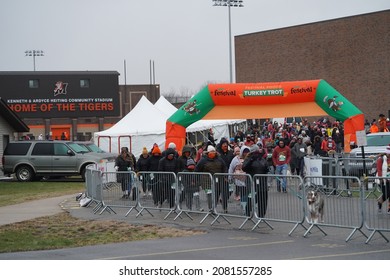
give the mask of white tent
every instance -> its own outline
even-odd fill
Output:
[[[229,129],[229,125],[234,124],[244,123],[246,122],[245,118],[240,120],[200,120],[192,124],[186,128],[186,131],[190,133],[203,132],[212,128],[214,135],[214,139],[220,139],[223,137],[230,137]],[[168,101],[164,96],[160,96],[160,97],[154,106],[166,114],[168,118],[176,112],[177,108]],[[207,135],[203,135],[203,139],[200,139],[200,142],[207,140]]]
[[[149,150],[151,149],[154,143],[157,143],[162,150],[164,149],[165,141],[166,122],[167,118],[165,114],[159,110],[144,96],[143,96],[134,108],[124,117],[120,121],[110,128],[106,130],[94,133],[94,142],[103,150],[115,153],[119,153],[120,147],[124,146],[129,147],[133,154],[138,158],[142,151],[143,147],[145,147]]]
[[[145,146],[149,151],[156,142],[163,151],[165,147],[165,142],[166,122],[169,117],[177,111],[177,108],[174,106],[161,95],[160,99],[153,105],[144,95],[137,104],[131,111],[112,127],[106,130],[94,133],[94,143],[104,150],[110,152],[119,153],[121,147],[125,146],[129,148],[134,155],[138,158],[142,151]],[[223,137],[229,137],[229,124],[236,124],[244,122],[246,120],[200,120],[186,128],[187,132],[199,132],[203,133],[212,127],[215,139],[220,139]],[[203,134],[199,141],[206,141],[208,136]]]

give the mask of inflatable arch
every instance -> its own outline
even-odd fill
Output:
[[[356,140],[356,131],[364,130],[364,116],[360,110],[351,103],[324,80],[309,80],[305,81],[299,81],[256,83],[216,84],[209,84],[176,111],[166,122],[166,146],[171,142],[175,143],[179,152],[185,144],[186,136],[186,127],[201,119],[249,119],[298,116],[317,116],[330,115],[336,119],[344,122],[344,133],[345,151],[350,151],[349,143]]]

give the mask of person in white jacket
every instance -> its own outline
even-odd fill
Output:
[[[379,197],[378,202],[378,212],[381,213],[382,211],[382,204],[387,200],[389,201],[388,206],[387,213],[390,214],[390,144],[388,145],[386,149],[386,153],[378,157],[377,162],[376,160],[377,166],[377,176],[380,177],[386,177],[389,179],[380,179],[380,184],[382,192],[382,195]]]
[[[241,175],[246,174],[242,169],[242,165],[244,160],[246,156],[249,152],[250,148],[244,145],[241,148],[237,147],[234,150],[235,157],[231,161],[228,172],[229,174],[229,182],[234,182],[236,189],[236,200],[240,200],[241,206],[245,215],[248,216],[250,215],[250,203],[248,206],[248,196],[251,190],[249,184],[247,187],[247,177]]]

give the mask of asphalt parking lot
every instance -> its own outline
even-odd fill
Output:
[[[92,208],[79,207],[78,203],[73,197],[69,197],[60,203],[61,209],[68,211],[72,216],[86,220],[98,220],[115,219],[141,225],[156,225],[192,229],[203,231],[205,233],[187,237],[182,237],[100,245],[77,248],[27,252],[7,253],[0,254],[0,259],[5,260],[157,260],[390,260],[390,245],[377,233],[369,244],[365,244],[366,237],[357,231],[347,243],[345,240],[352,230],[348,229],[323,228],[326,235],[314,227],[310,234],[306,237],[302,237],[306,229],[300,226],[296,228],[291,235],[288,235],[294,225],[286,223],[271,222],[273,230],[263,222],[252,232],[253,223],[248,221],[240,231],[238,227],[244,222],[239,219],[229,219],[231,225],[223,220],[210,226],[211,218],[206,219],[202,224],[198,223],[205,215],[192,215],[193,221],[185,215],[175,221],[172,216],[164,220],[166,212],[155,211],[152,216],[148,214],[136,218],[136,211],[125,217],[126,209],[118,209],[117,214],[105,212],[100,215],[93,213]],[[367,235],[367,231],[362,231]]]

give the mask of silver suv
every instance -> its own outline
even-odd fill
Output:
[[[347,170],[349,175],[354,176],[361,176],[364,174],[372,176],[376,175],[371,173],[371,169],[373,162],[378,158],[376,157],[380,154],[386,153],[386,148],[390,143],[390,132],[380,132],[366,135],[367,144],[364,148],[365,159],[362,158],[362,151],[361,147],[356,148],[352,149],[349,155],[349,158],[344,160],[344,165]],[[363,165],[363,160],[366,166],[366,170],[364,170]]]
[[[5,175],[15,174],[16,178],[20,181],[27,181],[38,180],[46,176],[69,176],[80,175],[85,180],[85,169],[87,165],[101,163],[113,160],[104,156],[104,154],[85,152],[82,147],[75,143],[67,141],[44,141],[20,141],[8,143],[4,151],[2,160],[3,166],[3,171]]]
[[[378,132],[380,133],[376,133],[368,134],[366,137],[367,141],[367,145],[364,148],[365,157],[376,156],[382,153],[386,153],[386,148],[390,143],[390,132]],[[359,148],[352,149],[350,153],[351,158],[352,157],[362,157],[362,154],[361,147],[357,147]]]

